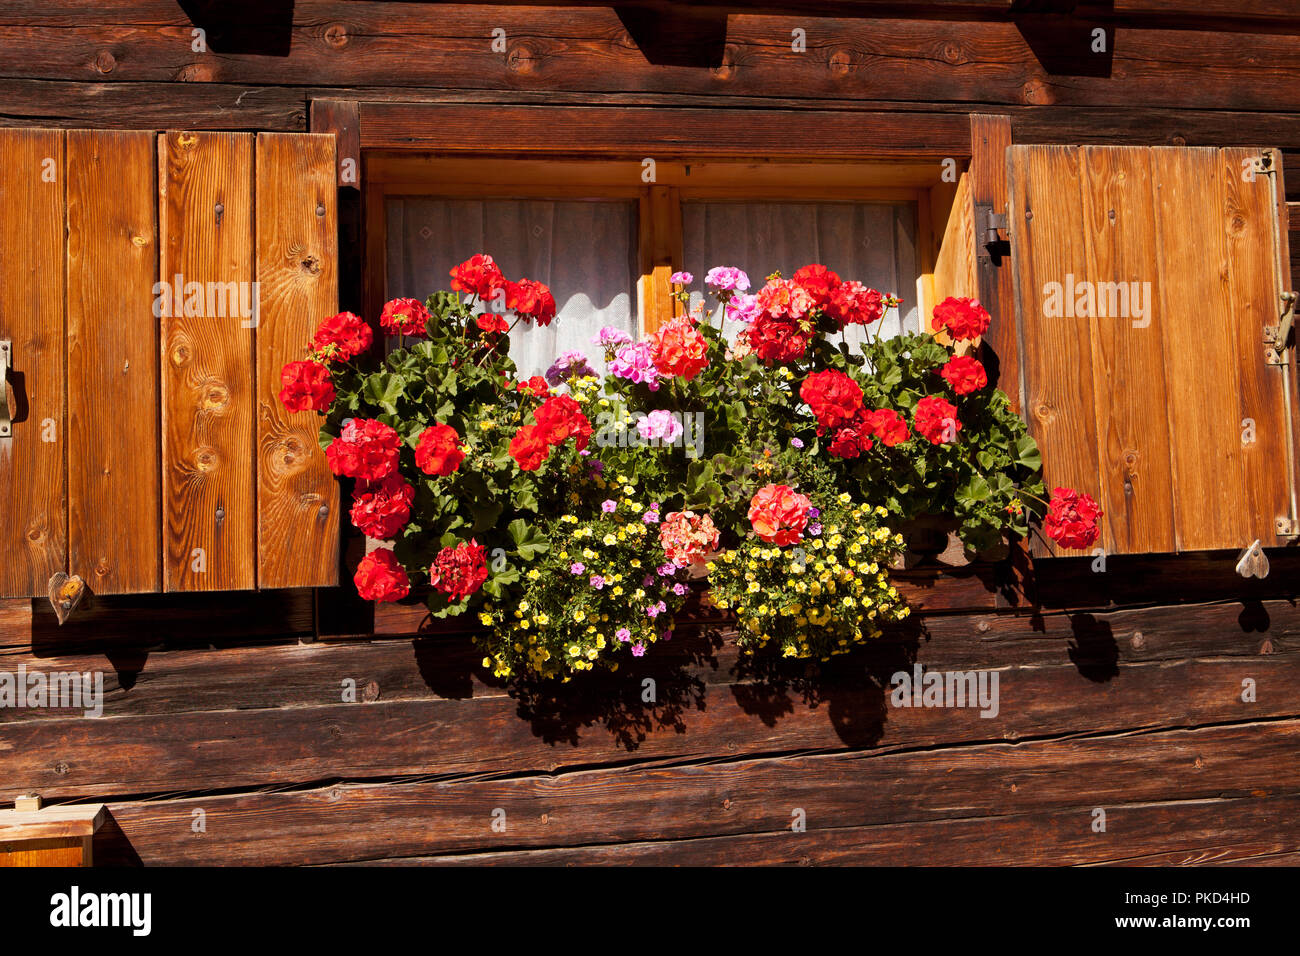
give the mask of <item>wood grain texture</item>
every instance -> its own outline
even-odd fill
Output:
[[[305,346],[322,319],[338,311],[337,229],[334,137],[326,134],[266,133],[257,136],[256,167],[256,262],[259,299],[257,342],[258,587],[265,588],[332,586],[338,582],[339,544],[339,490],[317,440],[321,417],[313,411],[289,413],[279,400],[281,370],[286,363],[303,359]]]
[[[1243,486],[1237,498],[1248,519],[1247,537],[1260,539],[1266,547],[1286,544],[1293,539],[1277,533],[1277,518],[1290,519],[1296,487],[1293,434],[1289,434],[1286,404],[1294,401],[1295,379],[1291,378],[1289,395],[1283,367],[1266,364],[1260,328],[1277,324],[1282,307],[1280,292],[1290,289],[1280,272],[1286,235],[1278,229],[1279,215],[1275,176],[1247,172],[1260,150],[1220,149],[1220,177],[1224,199],[1223,224],[1228,254],[1230,299],[1233,311],[1228,327],[1239,374],[1239,437],[1253,422],[1252,441],[1239,438]]]
[[[950,213],[945,224],[938,255],[934,265],[933,296],[922,316],[922,329],[932,331],[932,307],[950,296],[978,298],[974,222],[969,173],[962,173],[959,178]]]
[[[1065,296],[1073,296],[1069,287],[1088,273],[1081,214],[1080,157],[1077,147],[1044,146],[1040,147],[1014,146],[1007,152],[1010,198],[1008,213],[1019,329],[1025,418],[1041,449],[1047,487],[1066,486],[1100,499],[1091,323],[1088,318],[1046,315],[1050,283]],[[1050,543],[1051,554],[1070,553]],[[1036,539],[1036,550],[1044,546],[1042,539]]]
[[[1246,514],[1246,487],[1242,461],[1240,401],[1241,361],[1234,325],[1241,319],[1231,295],[1223,178],[1217,149],[1153,147],[1152,152],[1152,183],[1160,261],[1158,292],[1163,323],[1165,371],[1167,387],[1177,545],[1179,549],[1244,548],[1256,537],[1255,522]]]
[[[196,309],[199,313],[162,317],[162,456],[164,589],[170,591],[254,588],[256,571],[255,458],[253,407],[254,385],[254,331],[229,303],[230,288],[250,294],[253,277],[253,137],[247,134],[170,132],[159,138],[159,200],[161,275],[167,282],[200,283],[215,294]]]
[[[1095,284],[1097,314],[1092,321],[1092,366],[1101,486],[1101,504],[1107,516],[1102,525],[1102,543],[1108,554],[1175,551],[1173,489],[1170,468],[1170,427],[1163,411],[1168,404],[1164,368],[1164,349],[1178,344],[1166,341],[1157,295],[1160,256],[1151,191],[1150,152],[1145,148],[1102,147],[1081,150],[1082,225],[1087,259],[1086,280]],[[1136,315],[1146,289],[1144,316]]]
[[[72,130],[67,135],[68,167],[68,417],[69,461],[69,566],[97,594],[156,591],[161,589],[161,549],[158,319],[153,312],[159,257],[157,236],[156,137],[153,133]]]
[[[984,337],[981,355],[992,383],[1007,395],[1014,411],[1021,412],[1021,391],[1019,349],[1013,271],[999,247],[997,257],[975,258],[975,294],[991,315],[990,328]],[[1009,192],[1007,178],[1006,150],[1012,145],[1011,119],[1005,115],[973,113],[971,117],[971,160],[968,172],[972,203],[988,203],[996,214],[1007,212]]]
[[[64,327],[65,287],[65,155],[64,134],[56,130],[0,130],[0,273],[0,339],[12,341],[9,380],[4,394],[13,423],[11,436],[0,440],[0,596],[46,595],[51,574],[66,569],[66,460],[67,450]]]

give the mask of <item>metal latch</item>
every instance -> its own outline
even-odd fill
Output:
[[[0,438],[12,436],[12,424],[9,413],[7,392],[8,386],[8,375],[12,362],[12,344],[10,340],[0,340]]]
[[[1283,309],[1278,324],[1266,326],[1264,330],[1265,360],[1268,365],[1286,365],[1285,352],[1293,331],[1297,301],[1297,292],[1291,291],[1280,294]]]
[[[1269,150],[1263,150],[1259,156],[1252,159],[1251,163],[1252,173],[1256,175],[1273,175],[1278,171],[1274,161],[1273,151]]]
[[[976,233],[981,237],[977,244],[977,257],[982,258],[990,258],[992,254],[992,247],[1003,241],[999,235],[999,230],[1006,231],[1008,227],[1008,216],[1004,213],[994,213],[992,203],[974,203]]]

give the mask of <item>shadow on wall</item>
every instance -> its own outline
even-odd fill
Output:
[[[231,55],[251,55],[288,57],[291,45],[294,11],[294,0],[178,0],[179,5],[195,28],[203,30],[206,47],[211,53]]]

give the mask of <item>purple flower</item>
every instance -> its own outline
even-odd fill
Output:
[[[649,587],[653,583],[654,579],[652,575],[647,574],[643,579],[642,584],[642,588]]]
[[[671,284],[678,285],[690,285],[693,281],[694,277],[691,273],[682,271],[672,273],[669,280]]]
[[[598,476],[602,474],[605,467],[604,463],[598,460],[594,460],[589,463],[592,474]]]
[[[670,562],[662,565],[657,568],[657,573],[662,577],[672,576],[677,571],[677,566]]]
[[[706,284],[720,291],[743,293],[747,292],[750,287],[750,279],[744,271],[736,267],[720,266],[709,269],[705,279]]]
[[[676,595],[681,596],[687,594],[689,590],[689,587],[683,583],[678,583],[673,586],[673,591]]]
[[[601,511],[607,514],[615,511],[617,507],[617,503],[611,499],[607,499],[601,503]]]
[[[598,590],[603,589],[606,580],[600,575],[593,575],[589,578],[589,582],[592,587]]]
[[[634,657],[642,657],[645,652],[645,645],[642,643],[637,643],[632,646],[631,651]]]
[[[654,619],[663,611],[667,609],[662,601],[648,606],[645,609],[649,618]]]
[[[820,535],[822,531],[822,525],[819,523],[813,523],[808,526],[809,533],[814,537]]]
[[[658,512],[654,510],[648,510],[643,514],[642,519],[643,523],[650,525],[659,523],[660,519],[660,516]]]
[[[590,367],[584,354],[580,351],[572,350],[561,353],[543,375],[550,386],[554,387],[571,378],[579,378],[585,376],[595,376],[596,372]]]
[[[600,329],[596,335],[591,338],[591,343],[599,345],[607,351],[612,351],[622,345],[630,344],[633,340],[629,333],[616,327],[607,326]]]
[[[637,427],[638,434],[644,439],[670,444],[683,433],[683,426],[671,411],[658,409],[650,412],[638,420]]]
[[[796,437],[791,439],[790,444],[793,448],[798,449],[804,448],[804,442],[800,439]]]
[[[663,640],[667,641],[671,639],[673,633],[674,632],[670,629],[663,632],[661,636]]]
[[[585,565],[580,562],[575,562],[570,565],[570,573],[576,576],[582,574],[585,570]]]
[[[631,631],[625,627],[617,630],[615,635],[620,642],[628,642],[631,638]]]
[[[820,509],[815,507],[810,507],[808,510],[807,515],[809,518],[816,519],[820,517]]]
[[[761,311],[758,301],[757,296],[749,294],[738,294],[731,297],[725,307],[725,316],[727,320],[739,323],[751,324]]]
[[[637,342],[618,348],[608,366],[611,374],[635,383],[647,384],[652,392],[659,388],[660,375],[653,361],[653,345],[648,342]]]

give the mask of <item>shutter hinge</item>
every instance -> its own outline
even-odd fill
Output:
[[[12,436],[12,424],[9,413],[7,392],[8,386],[8,374],[11,366],[12,344],[10,340],[0,340],[0,438]]]
[[[1269,365],[1286,365],[1285,353],[1293,332],[1298,293],[1291,291],[1281,293],[1282,311],[1278,324],[1264,327],[1265,362]]]
[[[1274,161],[1274,155],[1272,150],[1263,150],[1260,155],[1252,159],[1252,172],[1256,175],[1273,175],[1278,171]]]
[[[999,231],[1005,232],[1008,228],[1008,219],[1006,213],[995,213],[991,203],[979,202],[974,204],[977,254],[977,258],[986,259],[991,258],[994,253],[994,247],[1008,241],[999,237]],[[998,252],[999,256],[1003,250],[999,248]]]

